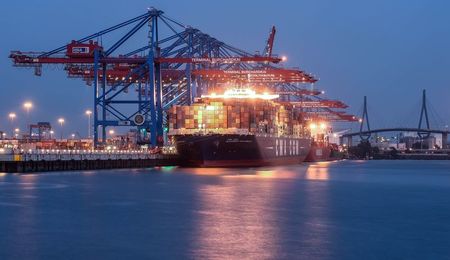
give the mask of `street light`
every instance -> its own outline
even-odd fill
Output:
[[[9,113],[9,115],[8,115],[11,121],[12,121],[16,118],[16,114],[14,113]]]
[[[53,138],[54,131],[52,129],[50,132],[50,139],[54,139]]]
[[[29,114],[32,107],[33,109],[33,103],[29,101],[26,101],[23,105],[23,106],[25,109],[27,113],[27,122],[28,126],[26,127],[29,127],[30,123],[30,119]],[[31,136],[30,137],[31,139]]]
[[[62,142],[63,136],[63,125],[65,121],[65,119],[63,118],[59,118],[58,121],[60,125],[61,135],[60,141],[61,140]]]
[[[28,101],[23,104],[23,105],[27,112],[28,114],[29,112],[29,110],[33,107],[33,103]]]
[[[86,110],[85,113],[88,117],[88,139],[91,138],[91,117],[92,111],[90,110]]]
[[[113,137],[115,133],[116,132],[112,129],[110,129],[109,132],[108,132],[111,137],[111,143],[113,143]]]
[[[19,135],[20,129],[19,128],[15,128],[14,130],[15,134],[14,135],[16,138],[17,140]]]
[[[11,126],[13,130],[13,122],[16,117],[16,114],[12,112],[13,113],[9,113],[9,115],[8,115],[11,122]],[[13,131],[12,134],[14,134]]]

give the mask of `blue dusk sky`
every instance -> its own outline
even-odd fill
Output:
[[[427,88],[432,121],[440,127],[450,123],[450,1],[405,0],[363,1],[359,0],[339,1],[332,0],[288,1],[145,1],[141,0],[129,1],[94,1],[90,0],[66,1],[47,0],[35,1],[2,1],[0,11],[0,96],[0,130],[8,130],[12,127],[8,121],[8,113],[14,112],[18,115],[14,126],[25,127],[26,116],[21,103],[30,99],[35,105],[29,116],[31,121],[48,121],[57,127],[57,117],[66,117],[68,132],[78,132],[84,136],[87,130],[87,121],[84,111],[93,106],[92,89],[79,79],[68,79],[60,66],[50,66],[44,69],[41,77],[35,77],[32,70],[13,67],[8,55],[11,50],[34,51],[46,51],[144,13],[151,6],[161,9],[170,17],[187,25],[191,25],[216,38],[250,52],[262,51],[271,25],[277,26],[274,53],[288,56],[287,67],[298,67],[317,76],[320,80],[314,87],[325,90],[328,98],[341,100],[350,105],[348,112],[356,114],[360,113],[364,94],[368,96],[372,127],[394,126],[398,123],[416,125],[418,120],[421,90]]]

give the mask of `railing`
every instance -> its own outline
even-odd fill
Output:
[[[64,161],[73,160],[118,160],[157,159],[165,157],[165,155],[151,153],[146,151],[128,150],[31,150],[27,151],[14,152],[9,154],[0,154],[0,161],[55,161],[60,160]]]

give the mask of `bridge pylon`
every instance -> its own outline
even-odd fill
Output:
[[[362,133],[365,132],[370,132],[370,126],[368,113],[367,104],[367,96],[364,96],[364,101],[362,118],[360,120],[360,128],[359,135],[362,141],[368,141],[371,136],[371,133]],[[364,122],[366,122],[367,130],[364,130]]]
[[[419,120],[418,129],[425,129],[429,130],[430,128],[429,118],[428,116],[426,98],[426,91],[424,88],[422,96],[422,102],[420,116]],[[418,136],[422,139],[428,138],[430,136],[430,132],[419,132],[421,131],[417,132]],[[422,123],[424,118],[425,120],[425,124],[426,128],[422,128]]]

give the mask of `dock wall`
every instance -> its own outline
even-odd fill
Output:
[[[109,153],[81,154],[54,154],[34,153],[36,154],[4,155],[0,155],[0,172],[15,173],[26,173],[37,172],[60,171],[87,170],[108,169],[137,168],[142,168],[160,166],[168,166],[179,165],[179,160],[176,155],[144,154],[113,154]]]

